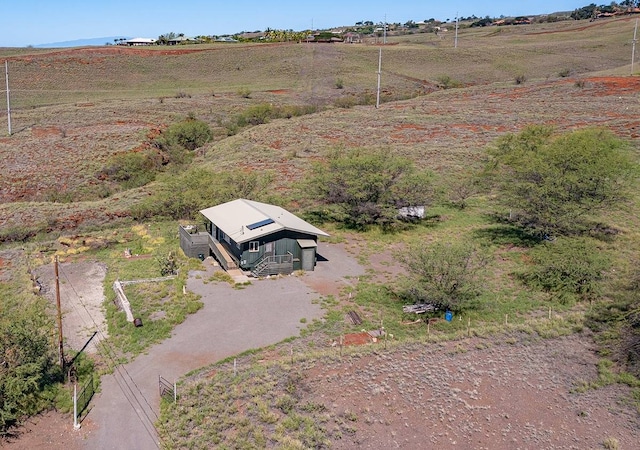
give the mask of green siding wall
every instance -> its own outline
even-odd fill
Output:
[[[256,262],[260,260],[264,255],[264,244],[268,242],[275,242],[275,255],[284,255],[288,252],[293,254],[294,262],[294,270],[301,270],[301,250],[296,239],[310,239],[317,240],[317,236],[301,233],[285,231],[262,237],[257,240],[260,244],[258,252],[249,252],[249,243],[242,244],[242,251],[240,255],[240,259],[242,268],[249,270],[253,268]]]

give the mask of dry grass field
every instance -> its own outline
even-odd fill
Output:
[[[382,48],[381,105],[375,108],[379,45],[363,44],[213,44],[178,47],[126,48],[113,46],[65,49],[0,49],[0,58],[9,62],[13,134],[0,137],[0,230],[30,226],[42,233],[80,232],[132,222],[129,209],[154,193],[155,183],[129,190],[117,190],[98,174],[112,156],[144,150],[163,129],[191,115],[208,123],[215,138],[197,151],[192,164],[209,169],[273,174],[274,192],[295,210],[294,182],[304,179],[312,164],[336,149],[371,148],[402,155],[434,173],[440,186],[482,168],[488,146],[505,133],[515,133],[532,124],[554,125],[561,132],[599,125],[630,141],[636,153],[640,153],[640,67],[632,77],[630,64],[634,19],[628,17],[591,22],[580,21],[460,30],[458,48],[453,47],[453,35],[418,34],[394,37]],[[626,450],[638,439],[638,416],[634,407],[617,403],[629,391],[619,386],[578,397],[573,394],[577,384],[598,376],[591,334],[559,338],[582,328],[568,321],[550,333],[552,346],[518,330],[505,336],[441,343],[429,355],[417,344],[393,347],[389,353],[356,352],[345,359],[306,360],[296,385],[299,403],[313,409],[297,413],[318,413],[315,423],[330,423],[324,436],[333,448],[600,448],[613,435]],[[396,280],[391,254],[397,249],[387,236],[347,237],[345,245],[365,263],[375,282],[383,284]],[[615,216],[607,218],[620,233],[615,244],[618,270],[626,271],[640,248],[637,198]],[[249,108],[260,104],[318,107],[318,113],[275,120],[229,133],[225,124]],[[453,222],[450,228],[419,230],[423,237],[462,236],[487,225],[485,209],[474,209],[469,218],[450,208],[440,220]],[[242,410],[251,401],[241,396],[232,399],[253,424],[263,421],[272,432],[282,411],[264,409],[264,397]],[[496,251],[495,280],[522,262],[521,249],[505,246]],[[206,448],[193,435],[179,445]],[[177,422],[165,426],[177,436],[186,433]],[[6,123],[4,96],[0,100],[0,126]],[[521,411],[519,405],[538,402],[540,409]],[[60,442],[68,449],[82,445],[72,438]],[[270,395],[287,396],[287,386],[279,386]],[[215,438],[232,440],[238,427]],[[420,391],[412,382],[429,383],[429,391]],[[438,374],[431,369],[443,362],[447,370]],[[399,241],[413,239],[410,233],[393,237]],[[280,384],[261,372],[262,382]],[[517,295],[500,284],[501,294]],[[524,305],[518,320],[531,311]],[[362,306],[364,316],[375,313]]]
[[[348,109],[332,107],[337,98],[375,97],[378,47],[371,45],[320,45],[298,44],[247,45],[215,44],[176,49],[101,47],[58,50],[0,49],[9,64],[13,135],[0,139],[0,196],[3,225],[33,221],[34,202],[58,201],[54,204],[39,204],[44,222],[55,216],[77,224],[85,220],[77,214],[86,210],[87,220],[106,213],[110,217],[120,217],[141,193],[131,192],[100,200],[104,183],[95,175],[110,156],[140,148],[154,132],[192,113],[217,129],[218,139],[207,146],[201,162],[229,166],[240,163],[251,167],[280,169],[283,182],[302,175],[309,157],[321,156],[325,149],[338,146],[391,147],[435,170],[457,170],[478,161],[482,148],[502,133],[516,131],[531,123],[551,123],[563,128],[605,124],[628,138],[638,134],[636,94],[639,88],[636,78],[629,78],[631,18],[592,23],[570,22],[527,26],[461,30],[458,49],[454,48],[451,36],[442,39],[430,33],[393,38],[383,50],[382,99],[410,98],[404,101],[383,104],[379,111],[367,105]],[[316,115],[275,121],[228,138],[219,124],[250,106],[265,103],[276,105],[316,104],[327,109]],[[443,76],[465,86],[457,89],[436,90]],[[241,88],[250,91],[249,99],[237,94]],[[77,201],[72,205],[59,203],[64,197]],[[524,75],[526,82],[516,86],[514,79]],[[339,80],[344,89],[335,88]]]

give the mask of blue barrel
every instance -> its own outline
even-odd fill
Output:
[[[452,312],[447,310],[445,314],[445,319],[446,321],[451,322],[453,317],[453,313]]]

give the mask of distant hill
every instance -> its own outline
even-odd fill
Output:
[[[114,40],[123,38],[126,39],[130,39],[130,37],[120,36],[112,36],[110,37],[104,37],[74,40],[61,42],[33,45],[33,47],[40,48],[59,48],[70,47],[93,46],[102,46],[108,44],[115,44]]]

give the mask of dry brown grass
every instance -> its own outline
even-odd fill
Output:
[[[591,78],[592,72],[628,73],[632,19],[625,18],[592,23],[578,22],[461,30],[458,49],[453,48],[452,35],[442,39],[430,33],[391,38],[383,50],[382,98],[416,97],[410,100],[385,103],[377,110],[368,105],[346,109],[330,107],[339,98],[356,102],[375,95],[378,47],[371,45],[276,44],[272,45],[202,45],[176,49],[103,47],[56,50],[24,49],[0,49],[0,55],[9,59],[14,136],[0,138],[0,202],[27,202],[10,206],[0,225],[23,222],[42,207],[32,201],[48,202],[44,208],[64,217],[70,208],[95,216],[103,213],[119,215],[122,210],[114,197],[95,203],[110,192],[108,182],[98,179],[97,172],[112,155],[141,148],[153,133],[191,113],[213,126],[217,139],[202,151],[198,163],[225,168],[243,166],[248,170],[273,170],[280,188],[285,190],[292,181],[302,177],[310,161],[323,157],[325,150],[337,147],[383,147],[406,156],[444,176],[479,166],[485,146],[505,132],[514,132],[531,123],[549,123],[565,129],[594,125],[608,126],[624,137],[636,138],[640,133],[636,97],[640,87],[636,79],[612,80]],[[262,103],[277,105],[312,104],[330,108],[310,116],[276,120],[228,138],[223,124],[250,106]],[[444,75],[467,86],[461,89],[436,90],[436,84]],[[60,202],[84,199],[93,201],[64,206]],[[528,81],[516,87],[514,77],[523,74]],[[241,88],[252,92],[248,99],[236,94]],[[337,78],[343,82],[343,90],[335,87]]]

